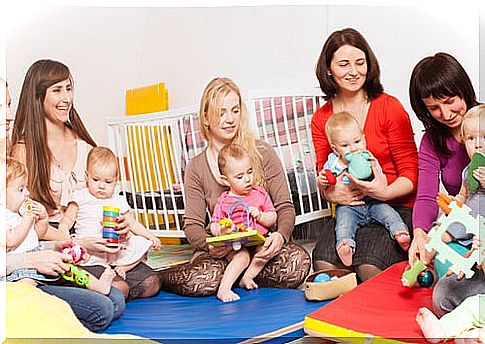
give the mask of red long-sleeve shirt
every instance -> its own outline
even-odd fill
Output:
[[[416,190],[418,174],[418,155],[411,123],[408,115],[400,102],[394,97],[383,93],[371,101],[363,131],[366,139],[367,148],[379,162],[389,184],[393,183],[400,176],[408,178],[413,184]],[[333,113],[333,107],[331,99],[314,113],[311,124],[313,143],[315,148],[317,167],[321,170],[331,150],[325,132],[325,125],[328,119]],[[387,202],[392,205],[409,207],[413,206],[416,191],[410,194]]]

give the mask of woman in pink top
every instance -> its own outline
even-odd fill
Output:
[[[87,156],[92,147],[96,145],[84,126],[73,104],[73,79],[68,67],[60,62],[49,60],[39,60],[30,67],[25,77],[20,96],[12,138],[12,156],[25,163],[28,170],[28,182],[31,198],[41,203],[48,209],[50,224],[48,231],[42,240],[70,240],[69,232],[58,230],[58,224],[73,192],[86,187],[85,177]],[[159,280],[150,267],[142,266],[140,271],[131,270],[128,282],[117,285],[122,292],[130,298],[154,296],[159,290]],[[107,239],[97,238],[74,238],[75,241],[85,247],[91,253],[100,252],[117,253],[122,247],[107,247]],[[120,216],[118,226],[118,234],[126,234],[131,224]]]

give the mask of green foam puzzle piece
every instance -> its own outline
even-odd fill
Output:
[[[401,283],[402,281],[403,286],[411,287],[415,285],[417,281],[417,278],[420,272],[425,270],[426,266],[422,261],[418,260],[414,265],[414,266],[407,270],[402,274]]]
[[[481,245],[479,250],[475,250],[467,259],[455,251],[442,241],[442,236],[450,225],[455,222],[462,223],[466,228],[466,233],[471,233],[479,238],[485,238],[485,218],[479,214],[475,217],[471,215],[471,210],[467,205],[458,206],[455,200],[448,206],[452,209],[448,215],[442,214],[437,221],[441,224],[437,229],[432,229],[428,234],[430,240],[424,247],[429,251],[434,250],[440,254],[436,257],[444,264],[448,260],[451,264],[450,269],[456,274],[463,272],[466,278],[471,278],[474,274],[472,267],[476,264],[481,264],[484,258],[483,254],[485,250],[485,245]]]
[[[472,159],[467,173],[466,180],[468,184],[469,190],[469,192],[473,193],[477,190],[480,185],[478,180],[473,176],[473,171],[477,168],[481,166],[485,166],[485,156],[483,153],[479,152],[475,152],[472,157]]]

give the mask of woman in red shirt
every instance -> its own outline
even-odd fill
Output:
[[[388,203],[397,210],[408,227],[412,229],[411,218],[418,173],[418,155],[409,116],[396,98],[385,93],[380,82],[380,71],[377,59],[363,36],[354,29],[348,28],[331,34],[325,43],[317,63],[316,74],[327,102],[314,113],[311,126],[318,168],[320,171],[332,150],[325,133],[325,125],[329,117],[334,113],[345,111],[350,112],[357,120],[364,132],[368,148],[382,167],[382,172],[372,163],[375,178],[371,181],[359,181],[350,176],[353,183],[345,186],[340,180],[346,171],[337,178],[337,184],[329,186],[322,172],[317,179],[317,184],[325,198],[330,202],[347,205],[362,205],[364,197],[368,196]],[[355,240],[357,244],[353,257],[353,267],[362,281],[366,280],[396,262],[407,259],[407,255],[389,235],[385,228],[376,223],[359,228]],[[335,248],[335,240],[334,221],[328,221],[313,252],[314,269],[345,268],[337,255]]]

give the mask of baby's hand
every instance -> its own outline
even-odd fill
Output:
[[[157,236],[150,236],[149,240],[153,243],[152,244],[151,248],[155,250],[159,250],[161,246],[161,243]]]
[[[48,219],[48,215],[45,207],[40,203],[36,201],[30,200],[31,204],[32,213],[36,215],[39,221],[46,220]]]
[[[475,177],[479,182],[481,187],[484,188],[485,188],[485,166],[480,166],[473,171],[473,177]]]
[[[254,207],[249,207],[249,211],[250,215],[256,219],[258,222],[260,218],[262,214],[262,213],[258,208]]]

